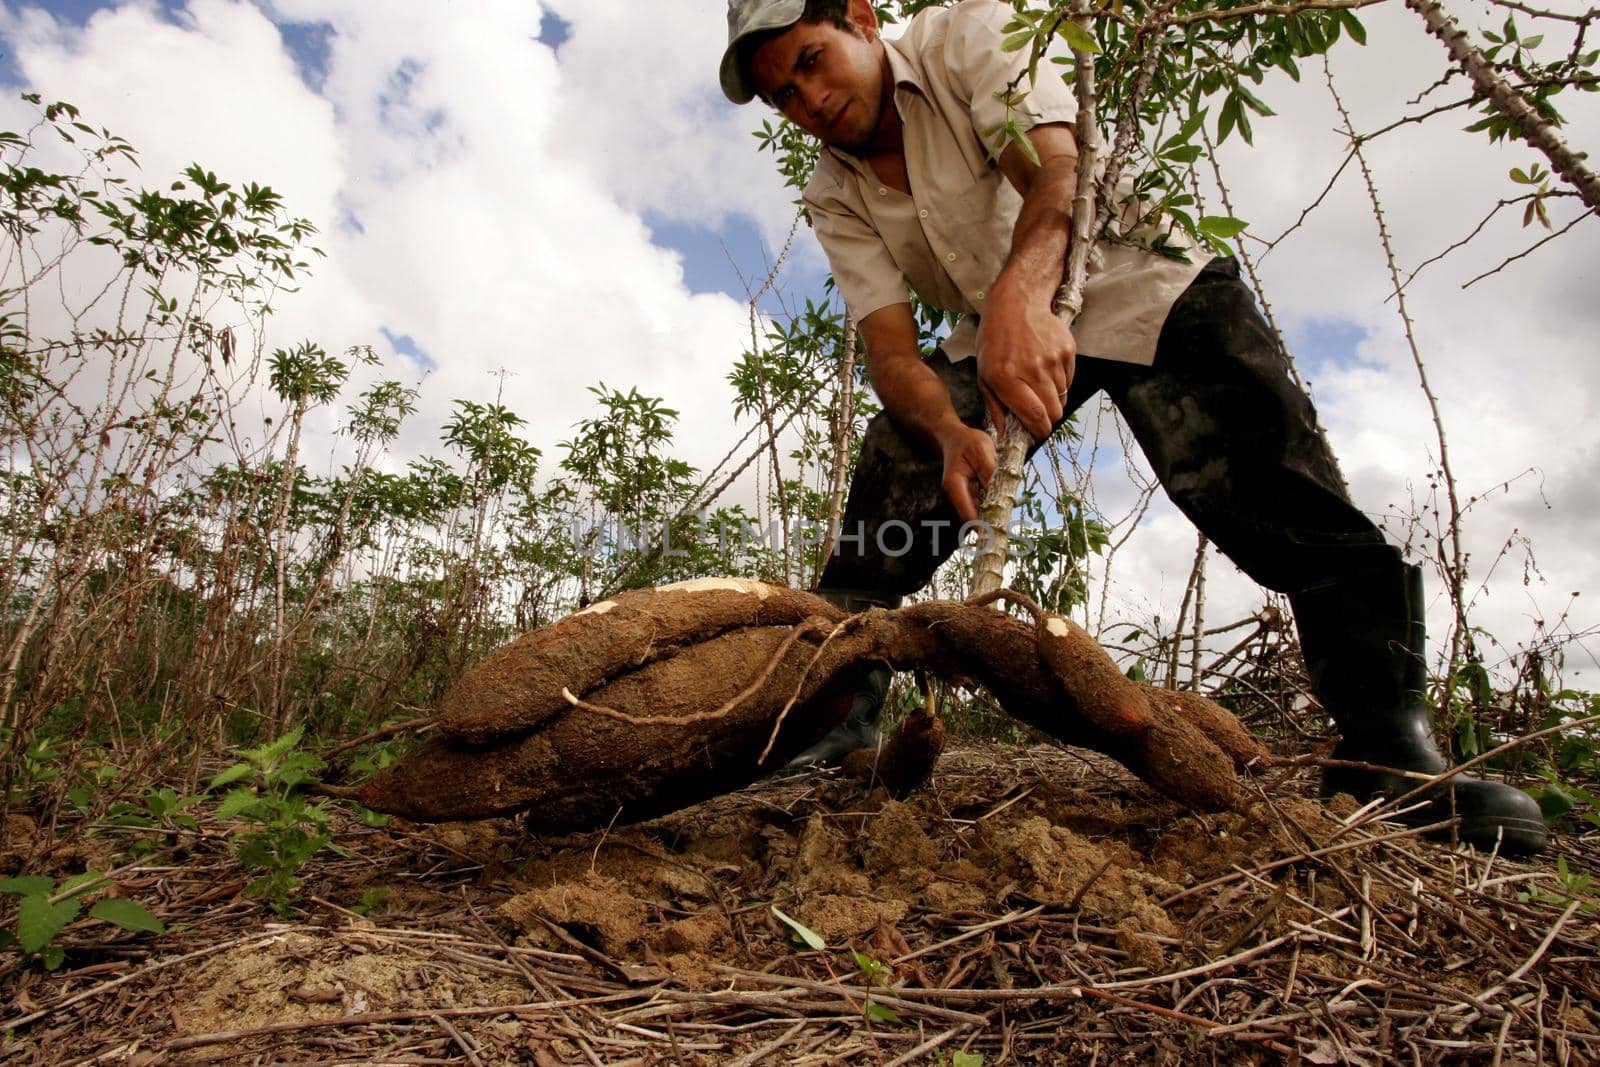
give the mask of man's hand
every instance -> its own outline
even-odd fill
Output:
[[[998,466],[994,442],[988,432],[965,425],[955,410],[947,387],[922,359],[917,344],[917,326],[909,304],[898,304],[879,309],[859,324],[869,352],[869,378],[885,408],[903,430],[929,450],[937,448],[943,460],[942,488],[964,522],[976,521],[983,491]]]
[[[1045,305],[1019,297],[1009,297],[997,290],[982,316],[977,337],[978,372],[993,426],[999,431],[1003,426],[1004,411],[1011,410],[1035,441],[1044,441],[1063,415],[1065,397],[1074,375],[1076,343],[1069,327]]]
[[[977,521],[985,487],[997,469],[997,455],[993,439],[986,431],[974,429],[958,422],[942,433],[939,440],[944,462],[942,488],[964,523]]]

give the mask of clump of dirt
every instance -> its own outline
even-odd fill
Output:
[[[615,879],[591,872],[578,881],[528,891],[515,896],[501,907],[502,912],[527,929],[537,930],[542,920],[560,925],[582,941],[608,954],[615,955],[624,953],[643,939],[650,909]]]
[[[1041,775],[1021,766],[1009,781],[993,775],[991,754],[970,750],[949,755],[931,786],[901,801],[851,781],[823,778],[763,784],[684,812],[606,834],[526,841],[534,856],[506,871],[514,896],[501,907],[533,945],[556,950],[562,941],[549,924],[616,960],[660,965],[689,985],[711,984],[753,933],[789,935],[764,903],[735,907],[738,901],[771,902],[835,946],[890,936],[918,915],[996,911],[1035,904],[1075,908],[1083,920],[1108,929],[1132,965],[1158,971],[1167,946],[1198,935],[1226,941],[1238,916],[1197,913],[1204,895],[1185,896],[1184,890],[1243,866],[1319,847],[1339,832],[1339,818],[1316,800],[1288,796],[1219,815],[1200,815],[1127,781],[1120,789],[1055,773],[1074,765],[1056,749],[1032,752],[1029,761],[1056,763]],[[1336,900],[1338,887],[1323,887],[1323,902]],[[500,856],[504,840],[491,834],[491,851]],[[1093,764],[1098,776],[1109,773],[1103,760]],[[463,838],[452,843],[468,852],[473,844]]]
[[[525,996],[525,986],[471,971],[441,972],[421,964],[417,957],[376,939],[365,944],[347,937],[336,941],[291,931],[278,937],[250,942],[223,952],[203,962],[185,983],[185,996],[171,1008],[178,1033],[207,1033],[244,1030],[274,1024],[333,1018],[426,1005],[432,1009],[495,1003],[513,1003]]]

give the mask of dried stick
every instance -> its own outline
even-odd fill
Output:
[[[424,731],[433,727],[435,721],[432,716],[423,716],[388,725],[337,745],[324,753],[324,758],[328,758],[366,743],[409,730]]]
[[[855,413],[854,396],[857,341],[857,330],[855,320],[847,317],[844,331],[832,436],[833,456],[830,472],[825,551],[830,554],[835,550],[840,529],[848,463],[847,454],[851,439]]]
[[[1438,447],[1438,463],[1448,506],[1447,526],[1443,540],[1449,551],[1449,560],[1442,560],[1454,617],[1450,635],[1447,669],[1452,672],[1456,669],[1469,636],[1464,588],[1466,574],[1461,532],[1462,514],[1455,475],[1450,461],[1447,438],[1439,403],[1429,381],[1425,363],[1421,355],[1378,191],[1350,116],[1334,83],[1330,65],[1325,56],[1323,62],[1325,78],[1333,101],[1352,145],[1351,150],[1359,166],[1367,188],[1399,315],[1422,392],[1428,405]],[[1415,649],[1412,654],[1421,656],[1421,649]],[[1448,701],[1447,691],[1440,700]]]
[[[56,1003],[24,1015],[0,1022],[0,1031],[11,1032],[154,972],[241,946],[284,936],[285,930],[273,930],[224,942],[169,959],[162,960],[90,988]]]

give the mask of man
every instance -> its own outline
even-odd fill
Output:
[[[729,44],[720,67],[723,90],[737,104],[758,96],[824,145],[803,201],[867,348],[869,377],[884,409],[867,430],[836,547],[818,591],[849,610],[891,605],[923,586],[955,547],[959,523],[972,520],[997,458],[985,425],[1012,411],[1037,442],[1100,389],[1118,405],[1172,501],[1256,582],[1289,595],[1316,694],[1344,735],[1334,754],[1343,760],[1433,775],[1447,766],[1433,740],[1425,698],[1420,575],[1349,500],[1307,398],[1291,384],[1284,358],[1231,259],[1212,260],[1191,248],[1188,263],[1155,254],[1131,207],[1093,251],[1083,312],[1070,330],[1050,309],[1065,262],[1076,173],[1075,100],[1054,69],[1030,85],[1024,55],[1000,48],[1012,9],[1000,0],[970,0],[918,13],[895,42],[883,40],[870,0],[729,0]],[[1541,851],[1547,841],[1538,805],[1519,789],[1458,776],[1407,819],[1422,825],[1458,816],[1463,840],[1520,854]],[[888,672],[880,670],[859,696],[847,723],[800,759],[824,762],[874,740]],[[1324,773],[1323,790],[1369,797],[1409,791],[1416,779],[1375,769],[1337,768]],[[930,361],[921,356],[907,285],[926,302],[964,316]],[[1009,117],[1026,130],[1038,161],[994,133]],[[995,95],[1019,79],[1027,98],[1009,113]]]

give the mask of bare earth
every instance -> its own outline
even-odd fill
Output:
[[[10,969],[1,1053],[11,1062],[187,1063],[878,1064],[927,1063],[1592,1063],[1600,1047],[1595,980],[1600,930],[1582,901],[1567,901],[1550,861],[1528,866],[1422,841],[1390,824],[1343,828],[1355,805],[1309,800],[1307,779],[1259,779],[1246,811],[1201,817],[1155,794],[1104,759],[1054,748],[963,747],[946,754],[930,785],[900,803],[866,784],[825,775],[767,783],[640,826],[560,839],[531,837],[511,820],[373,829],[341,823],[343,854],[315,860],[294,923],[240,893],[245,880],[216,831],[123,878],[123,892],[155,906],[170,928],[163,936],[111,934],[103,924],[69,929],[64,973]],[[1595,870],[1593,842],[1558,834],[1554,845],[1574,869]],[[801,944],[776,907],[827,943],[821,951]]]

